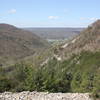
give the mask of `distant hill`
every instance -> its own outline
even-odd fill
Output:
[[[42,39],[38,36],[31,32],[20,29],[15,27],[11,25],[5,24],[0,24],[0,65],[4,64],[5,65],[7,63],[12,63],[14,61],[19,60],[28,56],[34,55],[37,52],[46,48],[48,48],[49,44],[43,39]]]
[[[25,28],[23,29],[28,30],[34,33],[39,36],[48,40],[49,39],[57,39],[55,40],[59,39],[58,40],[71,38],[76,35],[80,33],[84,28]]]

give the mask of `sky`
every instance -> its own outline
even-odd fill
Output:
[[[95,21],[100,18],[100,0],[0,0],[0,23],[5,23],[17,26],[18,27],[87,27],[87,26]]]

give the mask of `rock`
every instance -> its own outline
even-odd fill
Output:
[[[94,100],[91,98],[90,97],[89,95],[91,94],[87,93],[52,93],[44,92],[40,92],[32,91],[34,92],[25,91],[23,92],[18,93],[14,93],[8,92],[0,93],[0,100]]]

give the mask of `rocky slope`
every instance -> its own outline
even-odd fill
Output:
[[[82,51],[90,51],[95,52],[100,50],[100,20],[97,20],[97,21],[89,26],[88,27],[88,28],[81,32],[82,33],[78,35],[73,39],[61,45],[57,48],[55,49],[55,53],[59,55],[59,56],[66,57],[64,56],[69,56],[74,53],[75,54],[80,53]]]
[[[46,75],[46,79],[43,81],[46,82],[47,82],[47,88],[45,88],[49,91],[55,91],[69,92],[69,91],[76,92],[92,92],[97,93],[99,98],[100,98],[100,85],[99,87],[100,81],[100,20],[98,20],[82,32],[81,33],[81,34],[77,36],[73,39],[60,45],[59,46],[54,48],[54,55],[53,55],[50,60],[50,56],[43,64],[43,68],[45,69],[40,68],[43,72],[43,74],[45,73],[44,78]],[[53,77],[50,79],[48,79],[48,77]],[[48,90],[48,86],[50,87]],[[50,73],[52,74],[49,74]],[[50,82],[52,83],[49,83]],[[64,90],[65,88],[65,91]]]

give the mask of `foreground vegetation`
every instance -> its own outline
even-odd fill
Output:
[[[1,67],[0,68],[0,92],[9,91],[17,92],[24,91],[39,91],[58,92],[82,92],[82,93],[86,92],[90,92],[94,93],[98,98],[100,95],[100,56],[100,52],[94,52],[96,53],[88,52],[81,52],[80,54],[76,55],[74,55],[69,59],[62,62],[58,62],[55,58],[49,61],[45,66],[39,67],[34,67],[34,66],[30,64],[26,64],[22,62],[13,66],[5,68]]]

